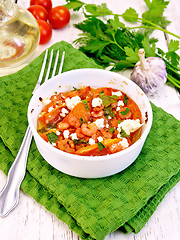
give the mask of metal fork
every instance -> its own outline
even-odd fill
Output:
[[[29,126],[28,125],[26,132],[19,150],[17,155],[8,173],[8,175],[6,183],[4,187],[0,193],[0,216],[4,217],[8,215],[17,205],[19,201],[19,195],[20,187],[21,183],[25,176],[27,159],[31,142],[32,140],[32,134]],[[46,64],[47,62],[48,50],[46,50],[40,74],[36,85],[32,94],[34,94],[34,93],[40,85],[42,81],[45,70]],[[49,75],[52,63],[53,55],[53,51],[52,49],[50,56],[49,62],[46,74],[45,81],[49,79]],[[52,78],[55,74],[56,70],[59,56],[59,51],[57,51],[54,65],[52,74]],[[58,73],[59,75],[62,71],[62,70],[64,59],[65,52],[63,52],[59,69]]]

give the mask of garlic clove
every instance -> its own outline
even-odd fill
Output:
[[[150,57],[145,59],[145,53],[144,49],[139,49],[139,53],[140,61],[136,63],[136,64],[132,73],[131,74],[131,80],[135,82],[137,85],[141,87],[144,92],[148,95],[152,95],[153,94],[160,88],[164,85],[167,80],[166,64],[165,63],[162,58],[154,57]]]

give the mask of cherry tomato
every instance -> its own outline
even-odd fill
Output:
[[[33,5],[40,5],[45,8],[48,12],[52,9],[52,1],[50,0],[31,0],[30,2],[30,6]]]
[[[52,28],[57,29],[63,28],[64,27],[69,23],[70,19],[70,13],[68,9],[66,7],[62,6],[59,6],[52,8],[50,11],[48,16],[50,24],[51,24]]]
[[[52,27],[45,21],[41,20],[37,20],[38,24],[39,24],[40,34],[40,40],[39,44],[44,44],[46,43],[51,39],[52,35]]]
[[[47,21],[48,17],[48,11],[47,13],[46,9],[39,5],[32,5],[34,6],[30,6],[27,10],[32,13],[34,17],[38,20],[40,19],[46,21]]]

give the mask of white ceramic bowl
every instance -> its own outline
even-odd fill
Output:
[[[54,77],[42,85],[34,94],[29,104],[28,111],[28,120],[38,149],[41,154],[48,163],[57,169],[67,174],[78,177],[89,178],[98,178],[112,175],[123,170],[135,161],[139,154],[150,130],[152,122],[152,109],[147,97],[141,89],[133,82],[120,74],[104,70],[96,69],[77,69],[79,70],[74,70],[63,73],[59,76]],[[47,99],[56,92],[68,91],[73,89],[73,87],[79,88],[83,86],[90,86],[94,88],[105,87],[110,87],[118,89],[124,92],[138,104],[142,114],[142,121],[144,125],[142,129],[142,134],[139,140],[126,149],[120,152],[104,156],[95,156],[97,157],[75,155],[64,152],[55,148],[42,139],[37,132],[37,121],[38,115],[41,111],[44,105],[39,99],[40,98]]]

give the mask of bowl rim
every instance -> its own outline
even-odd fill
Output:
[[[107,71],[109,70],[90,68],[84,68],[82,69],[76,69],[67,71],[53,77],[47,81],[45,82],[39,87],[31,98],[28,107],[28,119],[29,125],[36,142],[36,138],[43,145],[50,150],[60,155],[65,158],[72,158],[81,161],[99,161],[112,159],[116,157],[119,158],[131,152],[135,149],[145,141],[151,128],[153,119],[153,115],[151,106],[150,102],[148,98],[141,88],[138,85],[128,78],[124,76],[119,73],[113,72]],[[82,72],[84,71],[99,71],[108,72],[108,74],[112,73],[117,76],[123,78],[124,80],[129,82],[137,88],[140,93],[142,93],[147,103],[148,118],[148,122],[146,123],[146,127],[144,131],[140,137],[137,141],[127,148],[119,152],[107,155],[99,156],[84,156],[67,153],[61,150],[54,147],[43,139],[44,138],[41,138],[34,126],[33,123],[31,116],[31,112],[32,108],[31,106],[34,96],[38,95],[38,94],[45,85],[49,85],[51,80],[55,81],[65,75],[73,74],[73,72]],[[90,83],[89,86],[91,85]]]

